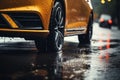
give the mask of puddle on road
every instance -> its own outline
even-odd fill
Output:
[[[93,39],[91,45],[86,44],[80,45],[78,45],[78,42],[69,42],[65,41],[63,52],[53,54],[53,53],[38,53],[30,49],[35,48],[34,43],[30,44],[26,43],[24,44],[18,43],[20,42],[14,44],[14,46],[12,42],[7,45],[8,47],[12,47],[14,48],[17,44],[21,45],[17,48],[22,48],[23,45],[28,48],[26,49],[27,55],[24,55],[25,51],[24,53],[25,50],[20,51],[19,54],[23,54],[16,56],[14,55],[16,50],[12,49],[14,53],[12,56],[11,54],[13,53],[6,52],[10,54],[4,54],[4,57],[0,58],[2,64],[2,60],[3,62],[9,64],[6,62],[4,62],[5,58],[7,59],[10,64],[5,67],[2,67],[1,70],[3,69],[3,71],[9,69],[11,70],[16,68],[15,66],[18,64],[23,63],[17,68],[19,69],[24,67],[26,69],[20,71],[17,71],[17,70],[13,73],[9,75],[5,76],[1,73],[0,76],[0,80],[6,79],[13,80],[55,80],[102,80],[106,79],[106,74],[108,79],[108,77],[110,77],[109,73],[114,74],[115,72],[119,72],[120,68],[119,70],[120,67],[118,63],[120,63],[119,57],[120,49],[119,44],[120,40],[114,39],[110,39],[110,35],[104,35],[104,39],[101,38]],[[31,63],[28,64],[24,63],[27,61]],[[28,60],[33,57],[34,56],[33,60],[31,61],[32,60]],[[6,69],[5,68],[9,66],[13,66]],[[35,55],[28,55],[29,53],[33,54]],[[62,54],[62,56],[60,55],[58,54]],[[26,66],[30,66],[28,67],[26,68]],[[108,38],[106,37],[105,36],[108,36]],[[114,71],[112,71],[113,68]],[[15,61],[16,63],[13,62]]]
[[[90,44],[83,45],[83,44],[81,45],[77,43],[76,44],[71,42],[67,43],[66,41],[63,51],[63,76],[64,74],[63,79],[66,80],[83,80],[84,78],[84,73],[88,70],[90,69],[90,61],[91,55],[90,57],[91,53],[91,48]]]

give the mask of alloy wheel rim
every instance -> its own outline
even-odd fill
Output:
[[[55,18],[56,28],[63,28],[64,26],[63,25],[63,21],[64,17],[63,16],[63,12],[61,8],[62,7],[58,7],[55,11]]]
[[[55,26],[56,33],[55,38],[56,44],[55,44],[59,51],[60,49],[61,51],[62,46],[64,41],[62,40],[64,39],[63,36],[64,38],[62,31],[64,27],[63,25],[63,21],[64,17],[63,16],[63,12],[61,8],[62,7],[58,7],[55,11],[55,20],[56,28]]]

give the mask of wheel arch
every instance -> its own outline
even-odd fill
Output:
[[[89,24],[90,18],[93,22],[94,18],[94,13],[92,9],[89,16],[88,24]],[[87,25],[87,29],[89,26],[89,25]]]
[[[92,20],[94,20],[94,11],[92,9],[90,13],[92,17]]]

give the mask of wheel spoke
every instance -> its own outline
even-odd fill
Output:
[[[59,24],[60,25],[59,28],[63,28],[64,27],[63,24],[63,17],[62,17]]]
[[[56,26],[59,26],[59,6],[56,10],[55,15],[55,20]]]
[[[58,14],[59,18],[59,28],[63,28],[63,25],[62,27],[63,23],[63,13],[60,7],[59,16]]]
[[[56,40],[55,38],[56,44],[56,45],[60,50],[62,48],[63,42],[63,37],[64,37],[62,33],[59,31],[57,31],[56,36]]]
[[[61,8],[59,6],[56,10],[55,15],[55,19],[56,27],[61,28],[63,28],[63,13]]]

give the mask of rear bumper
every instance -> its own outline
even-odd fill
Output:
[[[109,27],[113,25],[111,23],[110,25],[107,21],[105,22],[101,22],[99,23],[100,27]]]
[[[0,36],[3,37],[21,37],[31,39],[35,39],[41,37],[45,37],[46,38],[48,36],[49,32],[48,30],[27,30],[13,29],[0,29]]]

